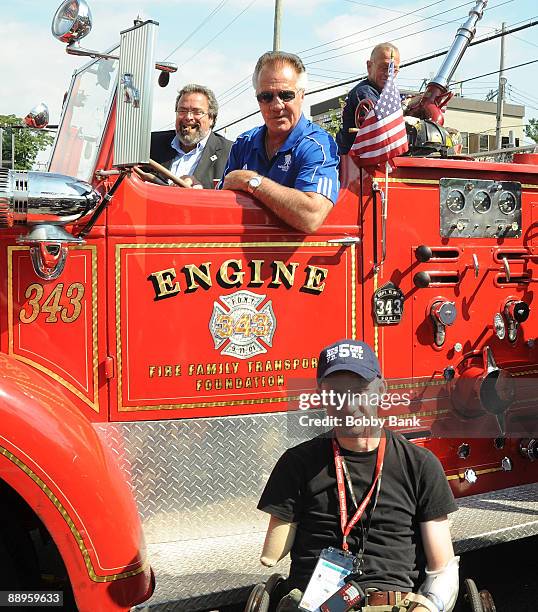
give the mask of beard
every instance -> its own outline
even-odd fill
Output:
[[[177,132],[178,138],[181,144],[188,146],[196,145],[208,135],[208,131],[205,132],[199,124],[189,125],[179,126],[179,130]]]

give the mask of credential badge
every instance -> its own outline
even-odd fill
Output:
[[[209,324],[209,328],[215,344],[215,349],[222,347],[221,354],[241,359],[246,359],[259,354],[266,353],[267,349],[261,341],[271,348],[276,325],[276,320],[270,300],[261,309],[257,309],[265,299],[266,295],[259,295],[246,290],[242,290],[226,296],[220,296],[220,299],[228,309],[224,308],[219,302],[215,301],[213,310]]]

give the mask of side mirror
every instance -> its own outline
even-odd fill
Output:
[[[49,111],[47,105],[42,102],[31,109],[29,113],[24,117],[24,122],[26,126],[37,129],[42,129],[48,126],[49,120]]]
[[[70,44],[74,43],[82,39],[91,31],[92,23],[91,13],[88,5],[85,0],[64,0],[54,15],[51,27],[52,32],[55,37],[62,42]]]

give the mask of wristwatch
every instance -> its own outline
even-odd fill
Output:
[[[263,177],[259,175],[254,176],[248,180],[247,185],[247,191],[252,195],[261,184]]]

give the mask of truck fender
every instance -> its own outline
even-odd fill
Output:
[[[55,542],[67,568],[79,610],[107,610],[126,609],[148,597],[152,589],[151,571],[144,557],[144,543],[140,520],[131,490],[110,449],[104,445],[90,422],[65,395],[62,388],[30,367],[4,354],[0,356],[0,478],[21,496],[42,521]]]

